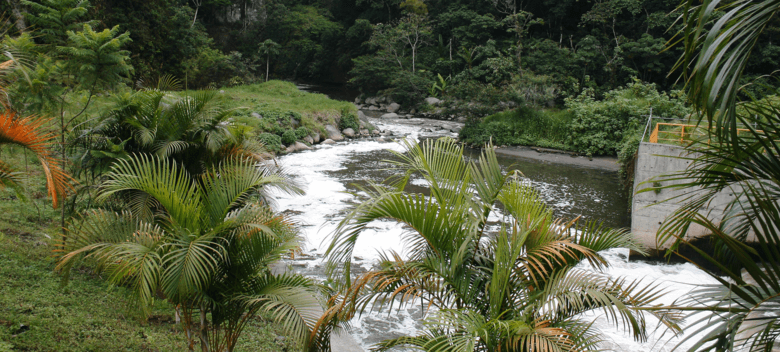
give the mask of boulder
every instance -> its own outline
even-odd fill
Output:
[[[314,133],[311,135],[314,142],[315,143],[319,143],[321,141],[321,137],[319,133]]]
[[[252,112],[250,115],[255,118],[258,118],[259,119],[263,117],[258,113],[256,112]]]
[[[327,131],[329,135],[329,139],[331,139],[335,141],[340,141],[344,139],[344,136],[340,133],[338,129],[332,125],[325,125],[326,131]]]
[[[354,104],[360,104],[361,102],[361,101],[360,97],[356,97],[354,101]]]
[[[304,136],[304,141],[311,145],[312,144],[314,144],[314,141],[312,137],[310,136],[306,136],[305,138]]]
[[[296,142],[287,148],[286,147],[286,152],[289,153],[305,150],[310,150],[311,148],[304,144],[299,141],[296,141]]]
[[[390,113],[397,113],[401,106],[397,103],[391,103],[391,104],[387,106],[387,111]]]
[[[368,105],[376,105],[377,103],[377,98],[375,97],[370,97],[366,99],[365,100],[365,104]]]
[[[429,105],[434,106],[438,105],[443,101],[439,99],[434,97],[429,97],[424,99],[424,101]]]
[[[331,139],[327,139],[323,141],[322,144],[331,145],[335,144],[337,143],[333,140]]]
[[[367,123],[369,122],[368,117],[363,112],[359,110],[358,113],[358,117],[360,121]]]
[[[454,133],[459,133],[461,131],[462,127],[460,126],[456,126],[449,128],[450,131]]]
[[[369,130],[367,129],[362,129],[359,131],[361,136],[369,136],[370,134]]]
[[[368,107],[368,110],[371,111],[376,111],[380,109],[375,105],[372,105]]]
[[[374,129],[371,133],[372,135],[377,136],[381,134],[381,133],[378,129]]]
[[[381,115],[381,118],[386,119],[400,118],[399,117],[399,115],[395,113],[389,113]]]
[[[441,103],[441,100],[437,98],[433,97],[429,97],[425,99],[425,101],[427,104],[435,106]]]
[[[352,128],[348,128],[342,131],[343,135],[349,138],[354,138],[356,134],[354,130]]]

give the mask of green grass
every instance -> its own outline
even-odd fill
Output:
[[[177,351],[186,350],[186,339],[179,326],[173,322],[173,308],[164,301],[157,301],[148,320],[143,319],[132,304],[132,298],[123,287],[110,286],[87,267],[75,269],[67,287],[62,286],[60,276],[54,272],[54,241],[57,237],[59,209],[53,209],[43,186],[43,177],[34,160],[28,157],[29,173],[27,192],[28,201],[21,201],[8,189],[0,189],[0,286],[0,352],[13,351]],[[236,351],[283,351],[292,349],[279,326],[258,317],[242,334]],[[0,159],[23,171],[25,167],[23,154],[14,148],[1,147]]]

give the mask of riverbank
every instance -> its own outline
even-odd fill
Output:
[[[579,155],[570,152],[545,148],[518,146],[510,146],[508,147],[497,147],[495,152],[499,155],[503,155],[512,157],[530,159],[538,161],[560,164],[618,172],[620,170],[620,166],[616,157],[601,156],[589,157]]]

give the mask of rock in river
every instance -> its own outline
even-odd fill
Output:
[[[337,143],[333,140],[331,139],[327,139],[325,140],[320,144],[332,145]]]
[[[310,150],[311,148],[304,144],[298,141],[296,141],[296,142],[287,148],[286,151],[288,153],[305,150]]]
[[[355,138],[356,133],[355,132],[352,128],[346,128],[348,129],[344,129],[342,132],[344,135],[345,136],[349,138]]]
[[[393,113],[397,112],[400,108],[401,107],[400,104],[396,103],[392,103],[387,106],[387,111],[391,113]]]
[[[389,119],[398,118],[399,116],[398,114],[394,113],[389,113],[381,115],[381,118],[385,119]]]
[[[338,129],[332,125],[325,125],[325,128],[329,135],[329,139],[331,139],[334,141],[339,141],[344,140],[344,136],[340,133]]]

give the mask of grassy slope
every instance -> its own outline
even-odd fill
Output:
[[[123,287],[111,287],[85,267],[74,271],[68,287],[62,287],[60,276],[54,272],[54,241],[57,237],[58,209],[53,209],[47,197],[42,174],[32,158],[28,156],[29,171],[27,201],[17,199],[13,192],[6,189],[0,190],[0,279],[0,352],[13,351],[170,351],[186,349],[185,338],[178,325],[173,322],[172,307],[163,301],[158,301],[149,320],[144,321],[132,306],[132,299]],[[259,319],[248,326],[241,337],[237,351],[282,351],[291,349],[282,337],[285,333],[275,324]],[[25,171],[24,155],[15,148],[3,147],[0,159]]]

